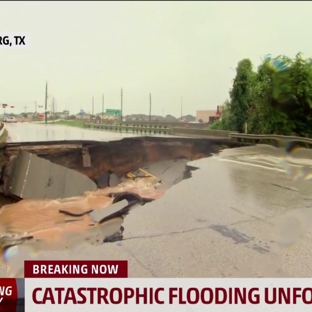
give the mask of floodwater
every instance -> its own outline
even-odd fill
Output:
[[[10,270],[8,275],[20,276],[23,259],[36,258],[60,258],[67,259],[79,257],[85,259],[89,257],[101,259],[106,258],[127,259],[131,265],[130,277],[262,277],[307,277],[311,275],[312,269],[311,259],[312,255],[311,241],[312,237],[312,186],[312,151],[305,149],[294,149],[286,155],[285,150],[265,145],[256,146],[228,149],[207,159],[197,160],[189,164],[199,168],[190,179],[181,182],[181,168],[177,166],[180,176],[175,176],[175,170],[171,170],[173,163],[158,164],[157,170],[150,168],[154,175],[167,182],[159,188],[158,179],[148,178],[135,181],[124,179],[121,184],[114,188],[89,192],[80,197],[61,200],[38,200],[24,201],[3,207],[0,211],[0,228],[5,235],[23,234],[35,236],[38,241],[10,248],[3,252],[3,258]],[[120,191],[132,191],[142,196],[157,200],[140,207],[136,207],[125,219],[117,218],[111,220],[101,227],[93,224],[88,215],[78,218],[70,217],[60,213],[59,209],[77,213],[110,206],[112,199],[106,194]],[[121,223],[125,229],[123,242],[101,245],[103,238],[120,228]],[[70,139],[79,139],[69,134]],[[120,136],[118,132],[111,135]],[[34,127],[45,127],[40,124]]]
[[[113,200],[109,195],[110,193],[129,192],[137,194],[142,197],[154,200],[159,199],[173,185],[190,176],[190,171],[186,169],[188,160],[182,159],[170,161],[163,161],[146,166],[143,168],[154,176],[135,179],[122,178],[121,183],[115,187],[109,187],[92,192],[85,192],[83,196],[56,200],[39,200],[34,199],[21,201],[10,205],[3,206],[0,211],[0,235],[3,237],[7,236],[20,237],[30,236],[33,238],[29,242],[25,242],[19,250],[16,247],[5,249],[5,246],[9,244],[6,238],[2,239],[2,247],[4,251],[3,258],[9,264],[12,271],[11,274],[15,277],[22,269],[22,263],[18,260],[21,256],[21,252],[27,256],[32,256],[30,250],[36,251],[68,249],[74,252],[82,246],[86,244],[91,245],[98,245],[102,244],[104,239],[118,233],[124,221],[122,216],[114,217],[102,223],[94,223],[90,217],[90,210],[96,210],[105,208],[111,205]],[[59,210],[71,213],[71,215],[64,214]]]
[[[93,130],[67,126],[59,125],[54,125],[50,123],[46,125],[45,124],[27,123],[10,123],[6,125],[9,135],[7,141],[10,142],[30,142],[41,141],[82,140],[110,141],[115,140],[119,140],[123,138],[128,137],[143,136],[139,134],[109,131],[97,130]],[[151,136],[160,136],[158,135],[148,135]]]

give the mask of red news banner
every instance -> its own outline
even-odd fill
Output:
[[[64,281],[75,279],[114,278],[128,278],[128,266],[127,261],[25,261],[24,270],[24,275],[26,279],[44,279],[45,281],[49,278],[54,279],[67,279]],[[105,298],[108,294],[103,287],[84,287],[85,282],[82,279],[77,282],[74,280],[73,287],[65,287],[63,283],[56,287],[48,287],[45,282],[45,287],[35,287],[32,292],[32,302],[37,305],[55,304],[60,305],[77,304],[81,305],[91,303],[89,304],[94,304]],[[98,283],[93,283],[97,286],[101,286],[103,282]]]
[[[128,278],[128,265],[127,261],[122,260],[118,261],[85,261],[81,260],[75,261],[25,261],[24,270],[24,274],[25,278]]]
[[[55,305],[64,304],[68,307],[67,303],[78,304],[83,304],[87,302],[87,298],[83,292],[94,292],[95,287],[78,287],[84,284],[81,279],[100,278],[128,278],[128,268],[127,261],[25,261],[24,268],[24,274],[26,279],[20,278],[0,278],[0,312],[11,312],[35,311],[32,304],[40,305],[38,311],[42,309],[42,305]],[[52,284],[50,279],[57,280],[57,284],[61,281],[61,287],[48,287]],[[75,286],[73,287],[64,286],[63,279]],[[56,305],[51,311],[59,311]],[[25,299],[31,293],[30,300]],[[37,287],[32,287],[33,283]]]
[[[150,311],[163,311],[206,312],[207,308],[213,312],[232,312],[267,311],[299,312],[311,311],[312,301],[312,279],[251,279],[225,278],[213,279],[199,278],[195,279],[169,278],[128,278],[128,266],[127,261],[25,261],[25,279],[0,279],[0,311],[10,312],[15,311],[43,312],[55,311],[59,312],[72,310],[84,312],[89,310],[93,312],[99,311],[118,312],[129,312],[129,309],[137,312]]]

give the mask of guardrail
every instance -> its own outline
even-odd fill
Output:
[[[294,141],[304,143],[310,145],[312,145],[312,139],[307,137],[290,136],[278,135],[265,135],[247,134],[235,133],[231,132],[230,134],[230,138],[234,140],[242,142],[246,142],[251,140],[254,143],[259,143],[263,141],[272,141],[286,144],[287,142]]]
[[[177,127],[173,127],[172,130],[172,134],[177,135],[195,136],[198,137],[215,137],[226,138],[230,138],[230,134],[234,132],[232,131],[218,130],[198,129],[187,128]]]
[[[134,124],[139,126],[143,125],[154,125],[168,127],[185,127],[197,129],[205,129],[208,127],[209,123],[192,123],[173,121],[174,122],[166,121],[132,121],[130,120],[121,122],[117,120],[113,120],[103,119],[102,124],[110,125],[114,124],[123,125],[134,125]],[[90,123],[92,122],[88,119],[89,120],[85,120],[86,123]]]
[[[139,123],[141,124],[134,123],[102,124],[88,123],[84,123],[84,128],[90,128],[109,131],[117,131],[137,133],[148,134],[154,134],[177,135],[191,137],[200,137],[204,138],[206,137],[221,138],[225,138],[230,139],[231,131],[217,130],[198,129],[178,127],[171,127],[167,125],[160,124],[146,123]]]
[[[130,132],[137,133],[156,134],[170,134],[172,133],[172,129],[170,127],[158,125],[148,124],[102,124],[84,123],[84,127],[87,128],[99,129],[113,131],[117,131]]]
[[[135,124],[140,126],[142,125],[144,126],[155,125],[163,127],[175,128],[182,127],[180,128],[186,127],[194,129],[204,129],[208,127],[208,123],[192,123],[182,122],[174,121],[176,122],[164,121],[123,121],[122,124]]]

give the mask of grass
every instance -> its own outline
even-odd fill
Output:
[[[62,121],[49,122],[49,125],[63,125],[77,127],[83,128],[84,121],[78,120],[60,120]]]

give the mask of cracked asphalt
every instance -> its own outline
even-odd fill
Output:
[[[311,189],[311,182],[306,181],[300,185],[283,168],[282,161],[285,157],[282,151],[269,146],[259,146],[227,150],[219,156],[217,155],[188,163],[201,169],[192,172],[192,178],[184,180],[171,188],[160,199],[135,209],[127,216],[123,225],[125,229],[123,241],[94,247],[87,247],[75,255],[67,250],[45,252],[39,257],[45,259],[125,259],[129,261],[129,277],[312,277],[312,271],[312,230]],[[299,168],[301,164],[312,165],[311,151],[305,151],[293,159]],[[5,275],[4,267],[0,268],[0,277]]]
[[[45,252],[41,257],[52,259],[127,259],[129,263],[129,273],[131,277],[310,277],[312,272],[311,229],[312,211],[309,207],[311,201],[295,189],[295,185],[291,177],[278,168],[279,157],[275,157],[276,166],[272,166],[272,160],[258,150],[240,148],[230,151],[238,154],[233,162],[233,156],[213,157],[195,161],[188,164],[201,168],[192,172],[193,177],[183,181],[169,189],[162,198],[135,209],[126,218],[124,224],[125,229],[123,241],[94,247],[88,247],[83,251],[75,255],[66,251]]]

